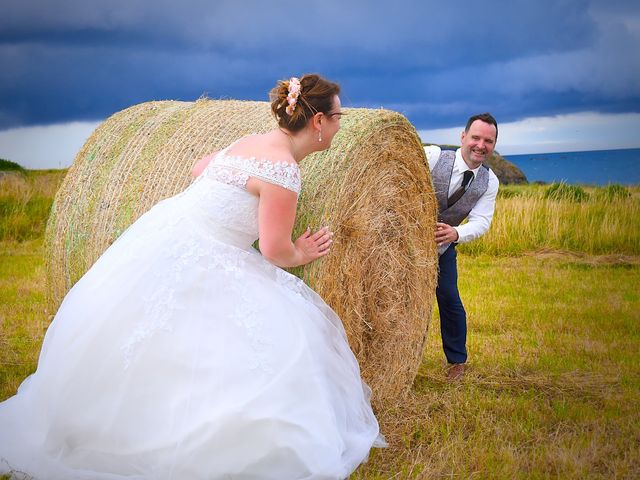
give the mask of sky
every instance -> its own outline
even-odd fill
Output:
[[[0,6],[0,156],[31,168],[66,168],[93,129],[113,113],[141,102],[166,99],[195,100],[204,94],[211,98],[264,100],[276,80],[315,71],[341,84],[343,107],[385,108],[404,113],[415,126],[425,143],[456,143],[468,116],[490,110],[501,124],[497,149],[504,154],[640,147],[640,3],[636,0],[498,0],[445,2],[429,0],[309,0],[305,2],[284,0],[108,0],[4,0]]]

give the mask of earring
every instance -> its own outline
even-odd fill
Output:
[[[321,142],[322,140],[322,133],[320,129],[319,131],[318,138],[318,142]]]

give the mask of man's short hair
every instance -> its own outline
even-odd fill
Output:
[[[477,120],[480,120],[486,123],[494,125],[496,129],[496,142],[498,135],[498,127],[496,119],[489,113],[485,111],[485,113],[474,115],[469,118],[466,124],[465,128],[465,132],[468,132],[473,122]]]

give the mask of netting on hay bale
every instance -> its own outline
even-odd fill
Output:
[[[401,114],[383,110],[345,109],[341,127],[329,150],[308,156],[301,164],[303,186],[298,207],[295,237],[309,225],[315,229],[327,224],[335,233],[331,255],[295,270],[342,318],[351,346],[360,363],[364,378],[374,391],[374,403],[391,401],[409,390],[419,366],[433,305],[437,275],[437,255],[434,236],[437,207],[423,149],[413,126]],[[68,290],[131,223],[162,199],[180,192],[191,182],[190,172],[195,161],[247,134],[267,132],[276,126],[266,102],[204,99],[193,102],[164,101],[139,104],[115,114],[97,128],[80,151],[57,194],[46,231],[50,306],[55,310]]]

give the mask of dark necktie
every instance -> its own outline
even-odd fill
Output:
[[[450,207],[458,201],[462,196],[465,192],[468,185],[473,177],[473,172],[470,170],[466,170],[463,174],[463,178],[461,186],[448,198],[448,203],[447,207]]]

